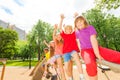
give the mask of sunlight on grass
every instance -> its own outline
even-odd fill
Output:
[[[20,60],[7,60],[6,66],[29,66],[29,60],[24,61]],[[31,66],[35,66],[36,65],[38,61],[36,60],[32,60],[31,62]],[[1,66],[3,64],[1,63],[0,63]]]

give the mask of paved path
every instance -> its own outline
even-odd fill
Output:
[[[31,76],[29,76],[30,73],[33,68],[32,69],[28,69],[28,67],[7,67],[6,65],[5,74],[3,80],[31,80]],[[0,67],[0,74],[1,76],[2,67]]]
[[[31,80],[32,76],[29,76],[30,72],[32,71],[33,67],[30,69],[27,68],[29,67],[9,67],[7,66],[5,70],[4,80]],[[107,71],[107,75],[109,76],[110,80],[120,80],[120,73],[115,73],[112,71]],[[101,73],[100,69],[98,69],[99,71],[99,76],[98,74],[99,80],[107,80],[104,74],[102,73]],[[77,69],[78,68],[74,67],[74,72],[73,70],[74,74],[74,80],[79,80],[77,75],[78,75]],[[85,70],[85,66],[84,68],[84,72],[86,79],[87,80],[89,80]],[[0,74],[1,76],[2,67],[0,67]]]

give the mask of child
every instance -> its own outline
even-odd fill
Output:
[[[86,69],[89,76],[89,79],[92,80],[98,80],[97,71],[96,57],[101,61],[103,59],[113,62],[118,63],[120,64],[120,52],[115,51],[105,48],[99,47],[98,42],[96,38],[97,33],[95,29],[92,25],[89,25],[85,18],[82,16],[78,16],[75,20],[74,22],[75,26],[76,29],[77,27],[76,35],[77,39],[78,39],[80,44],[79,45],[81,46],[79,46],[81,50],[81,55],[84,60],[84,61],[86,65]]]
[[[55,44],[54,46],[54,41],[50,41],[49,43],[49,45],[46,41],[45,39],[43,43],[48,47],[49,47],[50,56],[49,57],[55,56],[54,55],[54,50]]]
[[[47,60],[51,57],[50,56],[49,48],[44,48],[44,51],[46,60]]]
[[[44,77],[47,75],[48,71],[48,65],[52,65],[54,67],[55,66],[55,62],[54,51],[54,41],[50,41],[49,45],[44,39],[44,44],[48,46],[46,47],[49,47],[49,50],[45,48],[44,51],[46,56],[46,60],[47,60],[45,64],[45,70],[43,76]],[[55,75],[55,74],[54,73],[54,75]]]
[[[56,36],[56,29],[53,31],[53,39],[54,41],[50,41],[49,45],[45,40],[44,42],[47,46],[50,47],[50,57],[46,63],[46,65],[50,64],[53,67],[51,68],[53,73],[53,76],[55,78],[56,77],[56,74],[60,80],[59,74],[58,74],[57,69],[56,69],[58,64],[59,65],[60,71],[62,77],[62,80],[67,80],[65,79],[64,69],[63,68],[62,58],[61,57],[62,56],[62,39],[61,36],[59,35]],[[45,71],[45,74],[47,74],[47,69],[45,69],[46,71]],[[57,64],[56,64],[57,61]],[[59,48],[57,49],[57,48]],[[55,80],[57,79],[57,78]],[[59,41],[60,40],[60,41]],[[54,41],[55,41],[55,42]],[[57,42],[56,41],[57,41]],[[47,68],[47,67],[46,67]],[[52,80],[52,79],[51,80]]]
[[[54,55],[56,59],[57,63],[59,69],[61,74],[62,80],[66,80],[63,66],[62,58],[63,52],[62,54],[63,48],[63,41],[61,36],[59,35],[61,34],[56,34],[57,30],[57,26],[58,28],[57,24],[55,24],[53,34],[53,38],[55,45],[55,50]]]
[[[82,65],[80,61],[79,56],[77,52],[79,51],[76,40],[75,31],[72,30],[72,26],[70,25],[68,25],[64,26],[64,32],[62,29],[62,24],[64,17],[64,16],[62,13],[60,17],[61,17],[60,26],[59,24],[61,34],[60,32],[60,34],[62,37],[64,42],[63,47],[63,52],[64,56],[63,54],[64,60],[66,73],[69,79],[67,80],[73,80],[72,71],[72,66],[70,62],[72,56],[74,58],[74,62],[75,61],[78,68],[80,79],[81,80],[85,80],[83,74]]]

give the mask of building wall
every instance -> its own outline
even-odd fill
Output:
[[[14,25],[10,25],[9,28],[16,31],[18,34],[19,39],[22,40],[26,40],[26,32],[23,30],[19,28]]]
[[[3,22],[5,21],[0,20],[0,26],[4,28],[8,28],[9,24],[10,23]]]
[[[23,30],[19,28],[14,25],[8,25],[10,24],[5,22],[1,20],[0,21],[0,26],[4,28],[10,28],[11,30],[15,30],[18,34],[19,40],[26,40],[26,34],[25,30]]]

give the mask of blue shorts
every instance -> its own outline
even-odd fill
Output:
[[[60,57],[62,57],[62,55],[58,54],[56,54],[55,57],[57,59]]]
[[[77,51],[73,50],[73,51],[66,53],[63,55],[64,61],[65,62],[69,62],[67,61],[71,60],[72,55],[75,53],[77,53]]]

